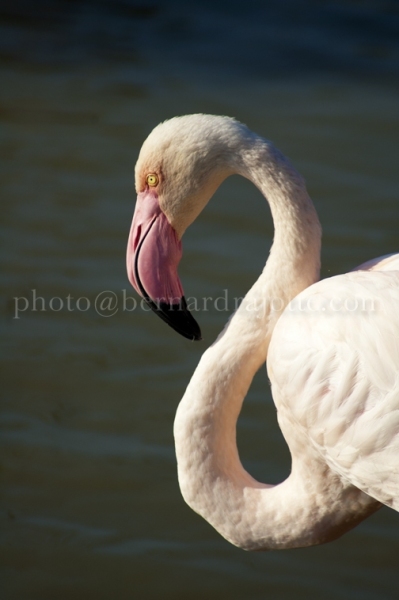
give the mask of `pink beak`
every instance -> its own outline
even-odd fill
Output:
[[[187,308],[182,286],[179,279],[177,270],[182,254],[182,244],[160,207],[157,194],[153,191],[147,190],[138,195],[127,247],[127,274],[132,285],[152,309],[157,314],[173,328],[185,337],[192,340],[201,340],[201,334],[199,326]]]

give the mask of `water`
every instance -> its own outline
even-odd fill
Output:
[[[332,544],[303,550],[249,554],[231,546],[184,504],[178,488],[172,434],[174,411],[202,352],[222,328],[230,312],[213,308],[196,313],[206,341],[192,345],[144,310],[123,310],[124,294],[135,298],[125,276],[124,253],[134,205],[133,167],[142,141],[157,122],[174,115],[199,111],[233,115],[276,143],[303,173],[323,224],[323,277],[342,272],[371,257],[398,250],[398,7],[397,2],[294,2],[270,3],[180,2],[41,2],[4,4],[2,9],[0,114],[2,122],[2,333],[2,596],[8,600],[68,598],[212,599],[224,594],[232,599],[295,598],[368,599],[397,598],[398,514],[384,508],[352,532]],[[272,239],[272,224],[266,203],[249,183],[235,176],[226,182],[185,237],[181,277],[188,297],[223,297],[228,288],[229,311],[235,298],[243,295],[262,268]],[[238,440],[243,462],[252,475],[269,482],[280,482],[289,472],[289,454],[279,432],[264,370],[257,375],[239,421]],[[116,294],[118,312],[101,316],[99,294],[108,290]],[[125,299],[125,309],[133,308],[134,300]]]

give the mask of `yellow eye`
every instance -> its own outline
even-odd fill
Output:
[[[147,184],[151,187],[154,187],[158,185],[159,180],[157,175],[155,174],[148,174],[146,180]]]

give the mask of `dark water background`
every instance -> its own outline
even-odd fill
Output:
[[[203,351],[221,329],[237,297],[242,296],[260,272],[270,247],[273,229],[266,203],[249,183],[235,176],[226,182],[184,239],[185,252],[180,271],[187,296],[214,298],[207,310],[196,313],[206,340],[200,345],[183,340],[150,313],[123,306],[124,292],[133,298],[125,275],[125,249],[134,203],[133,167],[142,141],[158,122],[174,115],[200,111],[234,116],[277,144],[303,173],[323,224],[323,277],[342,272],[371,257],[399,250],[398,157],[399,129],[399,3],[395,1],[278,1],[79,1],[1,2],[0,13],[0,69],[2,264],[1,540],[2,598],[8,600],[99,599],[217,599],[222,594],[232,600],[305,598],[378,600],[398,598],[399,516],[386,508],[333,544],[302,550],[249,554],[232,547],[185,505],[178,490],[172,433],[175,408]],[[238,425],[238,441],[244,465],[255,476],[267,482],[280,482],[289,472],[289,454],[278,428],[264,369],[256,376]],[[106,290],[114,292],[118,310],[97,314]],[[228,306],[216,311],[213,301],[228,289]],[[16,307],[25,308],[16,320]]]

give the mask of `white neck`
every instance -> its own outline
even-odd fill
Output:
[[[304,446],[293,448],[294,442],[290,442],[293,457],[307,456],[307,460],[293,462],[291,474],[286,481],[276,486],[259,483],[244,470],[239,458],[236,442],[236,423],[245,397],[255,373],[265,360],[273,328],[283,309],[293,297],[318,279],[319,271],[321,229],[317,216],[302,179],[284,157],[270,144],[259,138],[252,138],[251,142],[237,152],[234,162],[235,171],[251,180],[262,192],[269,202],[275,226],[274,242],[265,269],[217,340],[203,355],[177,411],[174,430],[180,487],[186,502],[207,520],[230,542],[247,549],[286,548],[320,543],[338,536],[361,520],[355,514],[358,506],[351,516],[342,507],[342,496],[352,493],[353,488],[343,486],[312,453],[312,475],[307,471],[311,449]],[[342,494],[327,503],[319,501],[330,485],[341,489]],[[291,437],[291,423],[279,421],[286,437]]]

